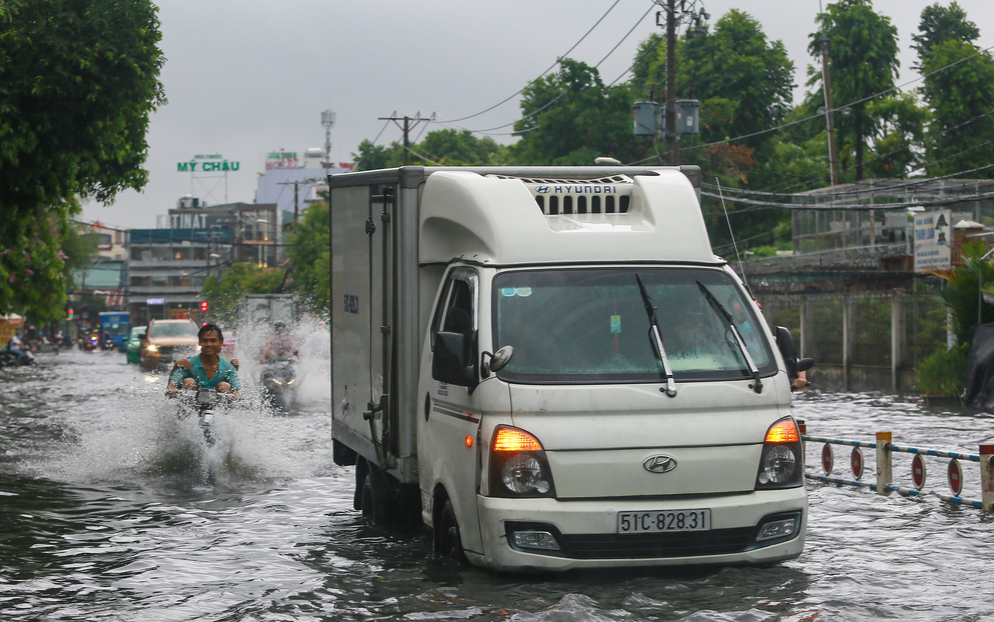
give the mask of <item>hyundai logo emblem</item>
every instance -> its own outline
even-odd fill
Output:
[[[539,194],[544,194],[549,192],[551,187],[547,186],[538,186],[535,191]]]
[[[675,469],[677,465],[677,461],[673,457],[665,455],[654,455],[646,459],[643,463],[643,467],[648,471],[652,473],[666,473]]]

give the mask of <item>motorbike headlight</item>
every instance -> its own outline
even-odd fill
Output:
[[[803,484],[803,465],[801,461],[801,440],[795,424],[792,418],[788,417],[775,422],[768,430],[762,452],[755,489],[775,489],[796,487]]]
[[[555,489],[550,468],[543,447],[536,437],[521,429],[505,426],[498,426],[495,430],[490,452],[489,475],[489,492],[492,497],[555,497]]]

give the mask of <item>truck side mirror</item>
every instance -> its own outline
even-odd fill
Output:
[[[783,359],[789,379],[792,383],[798,377],[797,352],[790,332],[786,327],[778,326],[776,332],[776,339],[777,345]]]
[[[434,355],[432,361],[432,377],[436,380],[462,386],[476,387],[476,368],[475,364],[469,366],[466,354],[466,336],[461,333],[447,332],[438,332],[436,335]]]
[[[486,351],[482,352],[481,369],[481,374],[483,378],[488,378],[491,371],[496,372],[504,368],[513,355],[513,347],[508,345],[499,349],[493,354]]]

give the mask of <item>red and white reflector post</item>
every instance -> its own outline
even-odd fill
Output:
[[[857,481],[861,480],[863,474],[865,461],[864,460],[862,450],[858,447],[854,447],[850,456],[850,464],[853,477]]]
[[[994,445],[980,445],[980,458],[982,501],[983,510],[988,511],[994,510]]]
[[[912,461],[912,477],[914,486],[917,490],[921,490],[924,486],[926,479],[926,466],[924,460],[920,454],[916,454]]]
[[[834,463],[834,456],[833,449],[830,443],[825,443],[822,449],[821,456],[822,466],[826,476],[831,475]]]
[[[892,471],[891,452],[888,450],[892,440],[892,432],[878,432],[876,435],[876,493],[884,495],[889,495],[891,491],[887,490],[887,486],[892,483]]]
[[[949,463],[947,469],[947,476],[950,489],[953,496],[958,497],[962,496],[963,484],[963,473],[962,466],[956,458],[952,458]]]

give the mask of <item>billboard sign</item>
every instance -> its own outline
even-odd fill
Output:
[[[933,212],[916,214],[914,228],[914,272],[923,272],[927,270],[944,270],[951,268],[951,213],[948,209]]]
[[[238,171],[240,167],[240,163],[235,161],[228,161],[220,154],[200,154],[195,156],[186,162],[179,162],[177,165],[178,172],[201,172],[205,173],[218,172]]]

